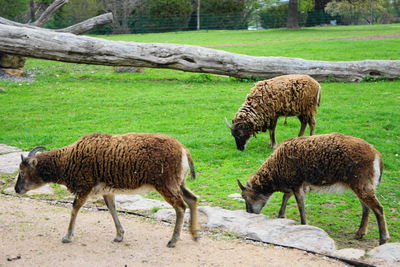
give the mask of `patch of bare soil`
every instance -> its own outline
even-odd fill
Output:
[[[218,240],[214,237],[203,236],[199,242],[192,241],[185,227],[180,240],[175,248],[167,248],[166,245],[172,233],[172,226],[131,215],[118,214],[125,229],[125,238],[123,242],[119,243],[112,242],[115,234],[114,226],[109,212],[98,212],[83,210],[78,215],[75,234],[72,243],[66,244],[61,243],[61,239],[66,230],[70,215],[70,208],[56,206],[37,200],[9,197],[0,194],[0,266],[309,266],[345,266],[341,263],[324,257],[309,254],[301,251],[257,245],[238,240]]]
[[[400,38],[400,33],[389,33],[387,34],[374,35],[364,36],[344,37],[340,38],[319,39],[314,39],[317,40],[374,40],[381,39],[396,38]]]

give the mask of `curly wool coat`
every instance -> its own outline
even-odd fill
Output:
[[[281,116],[303,116],[307,118],[313,118],[317,111],[317,107],[320,101],[320,87],[319,83],[308,75],[285,75],[263,81],[257,82],[251,90],[250,94],[248,94],[244,103],[240,108],[232,121],[233,124],[244,123],[255,133],[262,131],[264,132],[274,126],[277,119]]]
[[[115,189],[135,189],[143,185],[151,185],[162,194],[164,188],[179,188],[181,175],[182,149],[187,153],[189,163],[193,165],[189,151],[175,139],[161,134],[130,133],[125,135],[93,134],[85,136],[74,143],[65,147],[36,155],[38,175],[46,182],[53,182],[65,185],[73,194],[88,194],[96,185],[103,183],[108,187]]]

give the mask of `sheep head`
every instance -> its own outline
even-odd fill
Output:
[[[242,122],[234,123],[231,125],[226,118],[225,118],[227,126],[231,130],[231,134],[235,139],[237,149],[241,151],[245,151],[246,145],[251,136],[255,134],[252,128],[248,123]]]
[[[36,168],[37,162],[38,162],[35,155],[38,151],[46,149],[43,147],[36,147],[30,151],[27,157],[21,156],[20,170],[18,175],[17,182],[15,186],[15,191],[19,194],[23,194],[30,190],[35,189],[45,184],[42,178],[38,176]]]
[[[242,193],[241,193],[246,205],[246,210],[248,213],[252,213],[259,214],[267,202],[272,193],[268,195],[258,193],[248,184],[245,185],[247,186],[243,186],[239,180],[237,180],[240,189],[241,189]]]

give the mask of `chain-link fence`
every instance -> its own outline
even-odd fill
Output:
[[[247,29],[260,29],[279,28],[286,27],[287,17],[287,10],[282,11],[266,12],[261,12],[251,20],[243,18],[243,13],[229,13],[222,16],[218,16],[214,14],[201,14],[199,22],[200,22],[199,28],[203,30],[209,30],[226,29],[230,30]],[[128,19],[128,32],[135,33],[170,32],[171,31],[196,30],[198,27],[196,13],[190,16],[180,15],[146,16],[130,16]],[[355,14],[349,17],[339,16],[332,16],[322,10],[315,10],[306,12],[299,12],[299,27],[309,27],[321,25],[343,25],[366,24],[371,24],[370,16],[365,17]],[[380,24],[391,23],[400,23],[400,17],[388,13],[382,14],[373,22]],[[112,25],[106,25],[93,31],[92,33],[103,34],[109,34],[113,33]]]

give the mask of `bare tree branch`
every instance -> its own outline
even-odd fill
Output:
[[[35,22],[31,23],[31,25],[36,26],[43,26],[54,14],[57,10],[67,3],[68,3],[68,0],[55,0],[41,15]]]
[[[109,13],[103,14],[86,20],[82,22],[73,25],[63,29],[54,30],[56,31],[61,32],[68,32],[76,34],[81,34],[91,30],[96,27],[104,25],[112,22],[113,20],[113,16],[111,12]]]

